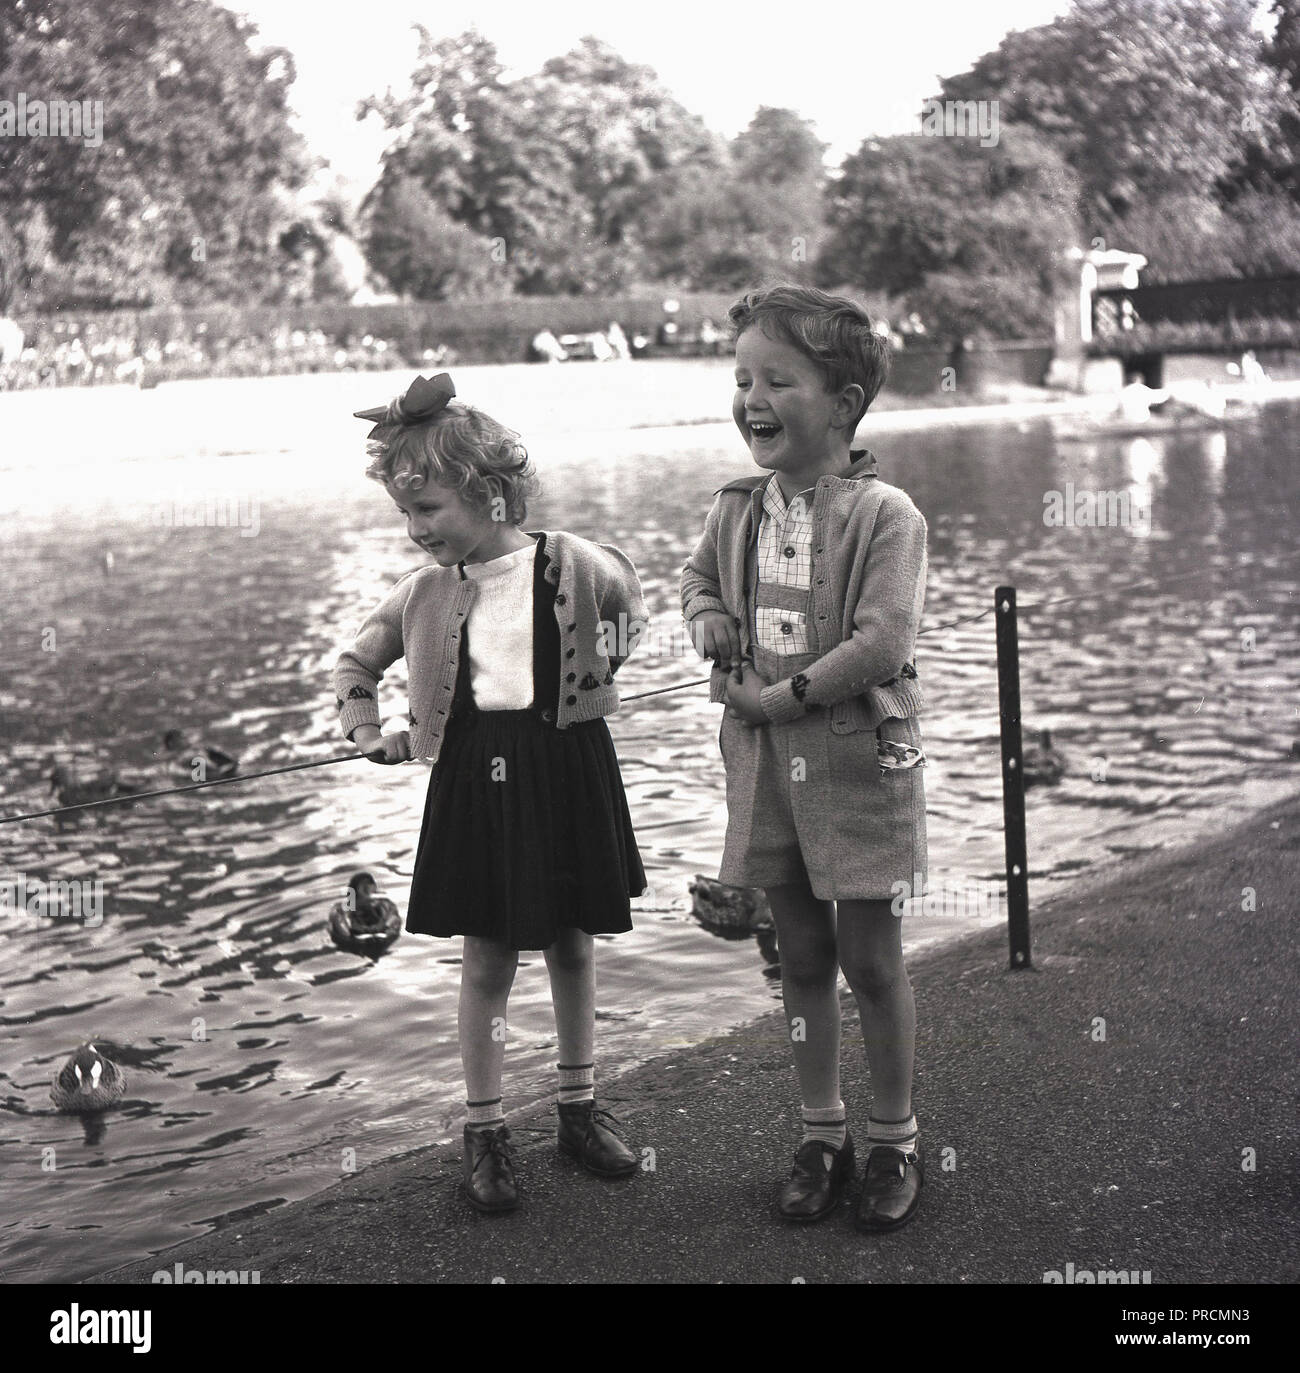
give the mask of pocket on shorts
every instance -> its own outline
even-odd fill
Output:
[[[905,718],[889,717],[882,721],[876,730],[878,765],[886,775],[925,766],[926,761],[918,723],[915,717],[910,716]]]

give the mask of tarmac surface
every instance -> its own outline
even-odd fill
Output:
[[[1010,972],[1005,931],[977,934],[918,956],[910,968],[919,1013],[915,1104],[927,1168],[921,1207],[911,1224],[886,1236],[862,1236],[851,1227],[853,1191],[835,1214],[813,1227],[782,1224],[772,1205],[799,1138],[797,1088],[779,1011],[727,1036],[681,1049],[597,1086],[599,1101],[617,1111],[629,1143],[643,1153],[643,1171],[621,1183],[591,1177],[555,1152],[553,1107],[512,1122],[523,1205],[507,1217],[479,1217],[460,1196],[460,1146],[419,1151],[377,1164],[319,1194],[252,1220],[245,1218],[90,1282],[148,1282],[156,1269],[255,1270],[263,1283],[971,1283],[1042,1284],[1047,1273],[1126,1273],[1137,1283],[1291,1283],[1300,1275],[1295,1153],[1300,1047],[1294,1004],[1299,987],[1300,795],[1211,840],[1124,865],[1032,912],[1033,969]],[[862,1164],[870,1090],[852,998],[844,996],[843,1091]]]

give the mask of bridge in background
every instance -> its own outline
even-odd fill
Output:
[[[1092,300],[1092,337],[1087,350],[1094,357],[1120,357],[1128,365],[1174,353],[1215,353],[1239,355],[1247,350],[1300,347],[1300,273],[1266,278],[1222,279],[1096,290]]]

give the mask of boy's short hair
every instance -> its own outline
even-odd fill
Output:
[[[852,300],[810,287],[781,283],[747,292],[729,308],[728,317],[733,341],[755,324],[771,337],[785,342],[805,355],[823,374],[829,391],[837,392],[850,383],[863,387],[865,401],[853,421],[856,428],[889,374],[890,352],[888,338],[878,333],[866,309]]]
[[[541,489],[534,466],[518,434],[478,409],[453,399],[432,420],[412,426],[387,425],[366,444],[371,463],[365,474],[373,480],[402,489],[418,490],[430,481],[455,489],[466,504],[486,510],[499,494],[504,501],[505,521],[519,526],[527,516],[527,498]]]

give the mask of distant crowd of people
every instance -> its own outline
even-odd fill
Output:
[[[605,331],[557,335],[549,328],[542,329],[532,338],[528,360],[554,363],[575,360],[617,361],[648,356],[718,356],[731,349],[727,336],[711,318],[705,317],[696,328],[678,322],[676,301],[666,301],[664,305],[664,317],[652,332],[635,332],[630,340],[618,322],[612,320]],[[894,325],[882,318],[877,323],[878,330],[896,348],[934,346],[924,323],[915,311]]]
[[[638,330],[629,338],[618,321],[611,321],[607,329],[558,336],[549,328],[542,329],[531,339],[528,360],[552,363],[576,360],[623,361],[650,355],[718,356],[726,344],[725,335],[707,316],[695,330],[683,328],[676,319],[676,302],[665,302],[665,317],[651,333]]]
[[[304,372],[380,370],[409,365],[453,365],[457,354],[446,345],[423,349],[416,358],[409,357],[395,341],[370,334],[347,340],[330,339],[322,330],[292,330],[283,326],[267,336],[244,335],[232,338],[210,336],[202,323],[187,337],[160,338],[115,331],[95,323],[58,322],[30,339],[14,320],[0,320],[0,390],[127,383],[147,387],[159,381],[201,377],[242,377]]]
[[[71,385],[133,384],[148,388],[160,381],[204,377],[249,377],[301,372],[381,370],[395,367],[453,365],[459,360],[454,349],[446,345],[412,350],[395,340],[369,334],[341,339],[317,329],[293,329],[283,325],[265,335],[218,336],[200,322],[185,334],[164,339],[94,321],[55,320],[28,337],[16,320],[0,318],[0,391]],[[725,332],[707,316],[695,327],[679,321],[677,301],[668,300],[658,326],[634,330],[631,338],[616,319],[603,330],[558,335],[547,327],[533,335],[527,351],[528,360],[551,363],[576,360],[623,361],[650,356],[719,356],[730,347]],[[881,321],[896,346],[927,342],[924,323],[913,313],[894,328]]]

